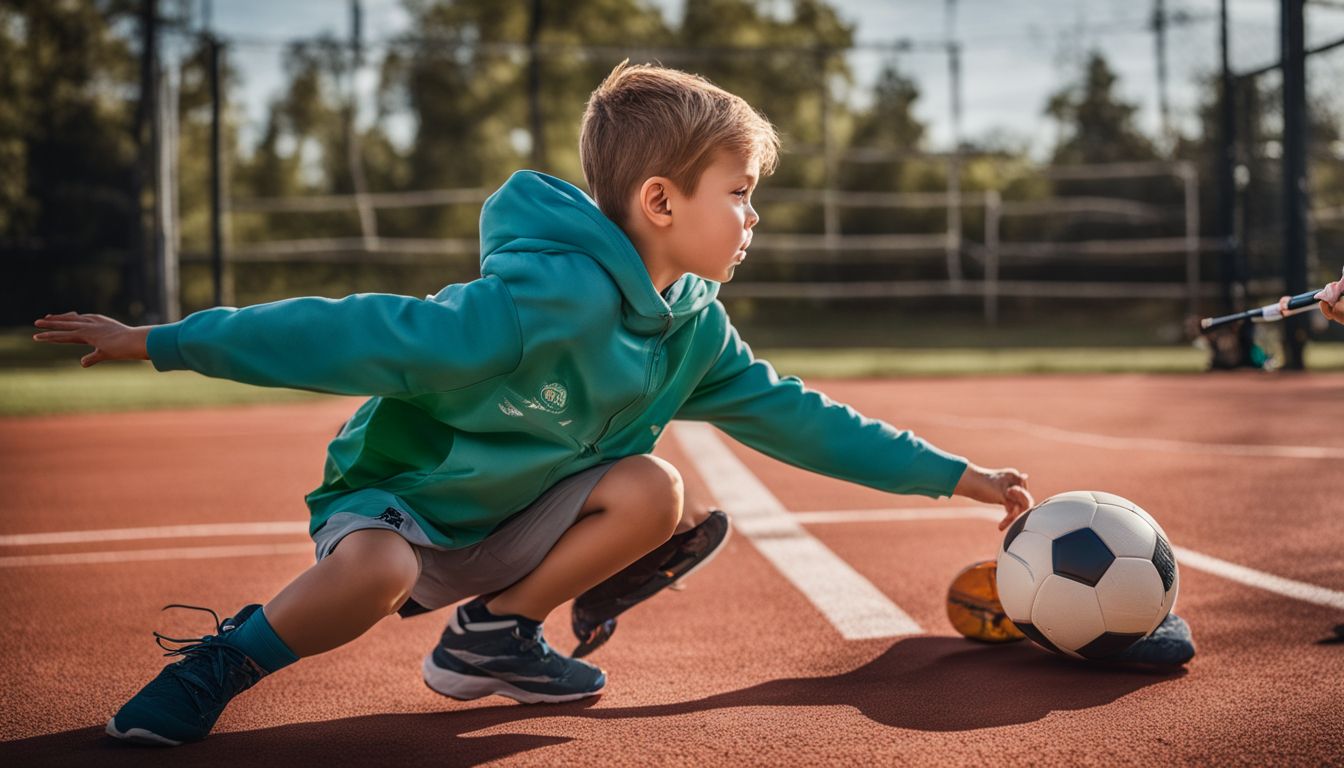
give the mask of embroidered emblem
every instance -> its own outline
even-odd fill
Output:
[[[498,403],[498,407],[501,412],[508,416],[517,417],[522,417],[524,414],[515,406],[507,398]]]
[[[659,435],[662,429],[661,425],[651,425],[649,428],[651,433],[655,436]]]
[[[376,519],[381,520],[399,529],[402,525],[404,521],[404,517],[400,511],[391,507],[387,507]]]
[[[546,383],[540,390],[540,407],[552,413],[560,413],[565,410],[567,403],[567,390],[561,383]]]

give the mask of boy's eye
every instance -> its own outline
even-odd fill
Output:
[[[734,195],[740,197],[745,197],[748,191],[744,188],[745,189],[740,189],[733,192]]]

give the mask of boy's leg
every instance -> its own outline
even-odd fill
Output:
[[[324,652],[352,640],[404,602],[418,576],[418,561],[411,544],[391,530],[369,529],[348,533],[333,553],[306,570],[264,607],[251,604],[217,626],[217,633],[185,644],[174,653],[182,659],[169,665],[109,720],[106,732],[115,737],[140,743],[170,746],[206,737],[229,700],[264,677],[301,657]]]
[[[670,463],[648,454],[621,459],[599,481],[580,510],[577,522],[562,536],[536,569],[489,601],[486,607],[496,615],[519,615],[540,621],[561,604],[617,572],[668,539],[675,529],[682,516],[683,490],[680,474]]]
[[[331,554],[308,569],[278,593],[264,608],[265,615],[276,633],[298,657],[311,656],[339,647],[361,635],[381,619],[394,612],[409,596],[419,574],[418,560],[411,544],[397,533],[386,529],[364,529],[347,534]]]
[[[576,658],[588,655],[604,644],[616,630],[618,616],[667,588],[680,588],[684,578],[710,561],[725,545],[731,531],[729,518],[706,498],[688,494],[681,519],[673,537],[626,568],[578,596],[574,601],[571,613],[571,628],[579,643],[572,653]]]
[[[543,638],[541,622],[555,607],[624,567],[670,537],[681,515],[682,491],[680,476],[668,462],[650,456],[631,456],[616,463],[604,472],[578,509],[576,521],[559,537],[532,571],[506,589],[457,607],[438,644],[424,660],[424,679],[432,690],[459,699],[472,699],[496,693],[527,703],[570,701],[599,693],[605,685],[605,674],[591,664],[554,653]]]

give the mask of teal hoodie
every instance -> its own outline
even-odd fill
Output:
[[[485,202],[481,216],[481,278],[424,298],[364,293],[340,299],[299,298],[242,308],[212,308],[149,332],[148,354],[158,370],[186,369],[250,384],[369,396],[329,446],[322,484],[307,496],[313,532],[338,511],[377,516],[390,507],[413,516],[437,547],[469,547],[565,477],[613,459],[650,452],[669,420],[710,421],[741,442],[791,465],[895,493],[950,496],[967,463],[881,421],[869,419],[757,361],[729,322],[715,283],[687,274],[660,295],[630,240],[582,191],[564,181],[534,172],[519,172]]]

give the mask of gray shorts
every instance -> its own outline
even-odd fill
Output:
[[[398,515],[391,520],[345,512],[333,515],[313,536],[319,561],[332,553],[341,539],[354,531],[366,529],[384,529],[396,531],[411,544],[419,562],[420,574],[407,605],[400,613],[405,616],[446,606],[474,596],[499,591],[517,582],[537,567],[559,539],[575,522],[590,493],[615,462],[587,469],[560,481],[531,504],[507,520],[480,542],[461,549],[445,549],[434,546],[415,520],[410,515]]]

